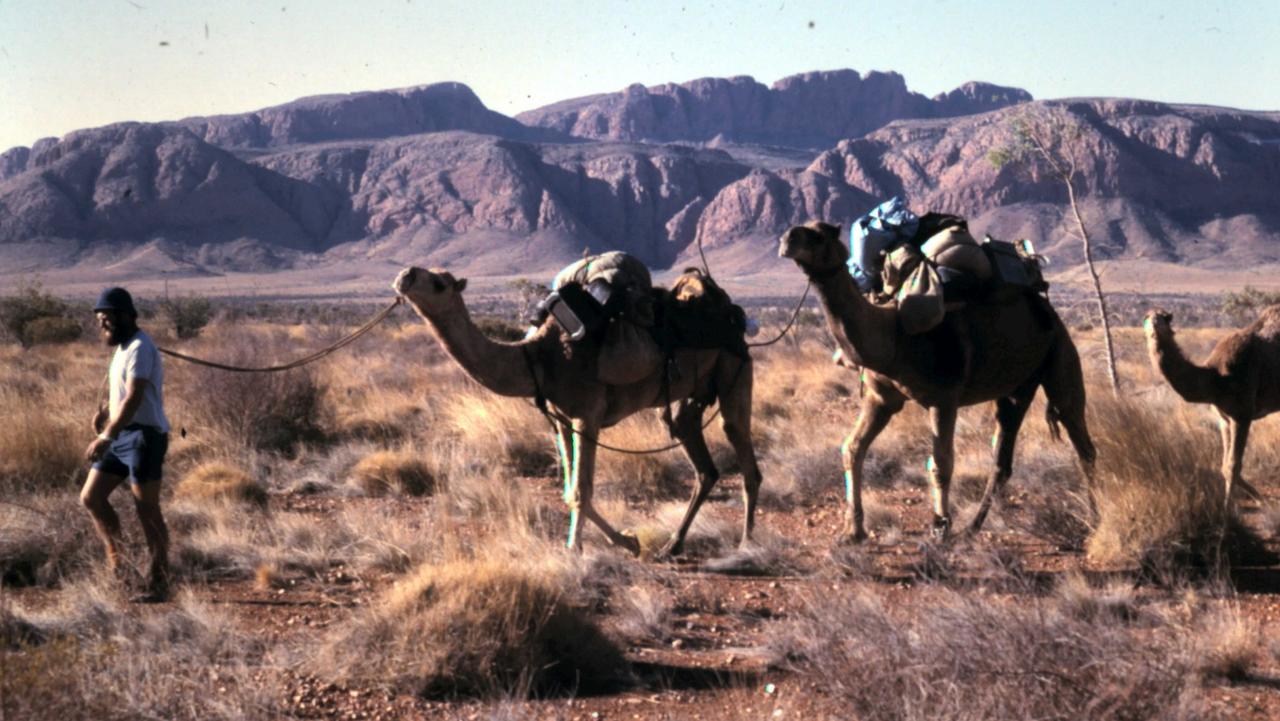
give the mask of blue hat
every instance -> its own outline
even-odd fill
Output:
[[[119,311],[133,316],[137,315],[130,293],[122,287],[114,287],[103,290],[93,308],[94,312],[105,311]]]

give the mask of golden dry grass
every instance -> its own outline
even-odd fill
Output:
[[[337,624],[286,653],[323,677],[416,692],[493,695],[584,688],[591,677],[556,674],[585,664],[604,683],[623,674],[615,649],[597,645],[596,622],[644,643],[667,643],[685,611],[673,611],[681,586],[658,576],[664,569],[625,561],[589,529],[585,558],[562,552],[566,511],[555,495],[559,480],[550,428],[527,401],[499,398],[470,381],[446,359],[420,322],[380,328],[352,349],[315,366],[296,405],[288,388],[264,385],[232,389],[238,401],[213,408],[209,397],[232,386],[177,362],[166,362],[171,420],[191,433],[173,438],[167,477],[205,480],[166,487],[178,577],[196,589],[206,579],[243,583],[267,594],[340,571],[387,588],[368,608],[336,611]],[[1155,709],[1167,709],[1165,688],[1191,694],[1187,672],[1209,683],[1248,677],[1261,652],[1230,619],[1197,625],[1150,611],[1134,589],[1118,584],[1098,587],[1072,575],[1025,615],[986,595],[971,603],[950,595],[890,612],[861,592],[848,603],[796,612],[809,634],[827,636],[795,670],[855,707],[884,700],[877,688],[923,688],[940,678],[982,709],[1078,710],[1076,695],[1055,696],[1042,684],[1005,679],[994,686],[952,669],[973,668],[989,674],[1024,661],[1099,687],[1122,711],[1138,709],[1111,692],[1118,688],[1150,689]],[[1078,335],[1089,378],[1090,420],[1099,451],[1100,511],[1088,551],[1099,564],[1130,564],[1151,554],[1200,544],[1219,481],[1217,435],[1209,407],[1185,405],[1152,376],[1138,329],[1120,329],[1119,348],[1126,400],[1112,400],[1099,371],[1097,332]],[[789,573],[795,540],[778,535],[774,511],[841,508],[840,444],[856,420],[858,379],[832,362],[821,333],[807,327],[798,338],[756,353],[754,436],[766,483],[756,556],[735,553],[740,507],[732,463],[716,421],[706,432],[724,473],[724,488],[705,507],[686,544],[703,571]],[[106,350],[87,341],[23,352],[0,347],[0,473],[7,488],[55,487],[58,494],[33,506],[42,513],[57,503],[74,544],[34,532],[19,546],[0,542],[0,569],[18,568],[64,597],[90,597],[77,589],[96,547],[74,496],[94,393],[106,363]],[[677,524],[694,475],[681,453],[646,457],[599,454],[597,507],[619,527],[632,527],[647,551],[660,547]],[[1059,546],[1078,547],[1084,537],[1071,447],[1050,441],[1039,400],[1023,427],[1011,486],[1028,531]],[[924,505],[900,505],[884,498],[922,488],[929,445],[927,415],[912,406],[899,415],[873,447],[867,466],[867,521],[882,545],[907,546],[929,513]],[[214,326],[194,345],[203,351],[225,338],[267,351],[259,362],[295,357],[332,341],[346,329],[252,323],[225,332]],[[990,469],[991,408],[963,409],[958,428],[955,494],[958,517],[970,511],[974,489]],[[234,424],[272,421],[236,412],[273,410],[278,398],[289,408],[309,407],[315,428],[288,431],[261,451]],[[1280,462],[1280,417],[1257,423],[1246,463],[1246,477],[1273,485]],[[604,442],[633,447],[667,444],[666,430],[650,412],[605,433]],[[270,497],[271,515],[207,499],[244,496],[243,483],[215,481],[217,466]],[[309,493],[339,507],[323,517],[276,506],[278,498],[310,502]],[[1202,357],[1221,331],[1186,330],[1178,335],[1192,357]],[[929,694],[914,710],[935,711],[938,718],[966,718],[964,709]],[[69,651],[48,645],[50,662],[79,655],[102,662],[98,647]],[[1036,645],[1056,632],[1082,640],[1076,649]],[[847,645],[828,631],[834,626],[860,629]],[[357,495],[409,495],[428,489],[432,498],[342,498]],[[939,550],[925,548],[922,566],[947,560]],[[183,693],[146,674],[156,693]],[[997,509],[987,527],[1001,530],[1006,510]],[[128,613],[100,602],[101,619]],[[222,662],[186,655],[204,669]],[[1157,656],[1162,662],[1148,673],[1140,664]],[[904,672],[892,659],[917,662]],[[835,571],[870,575],[871,567]]]
[[[177,498],[206,502],[213,501],[264,505],[267,501],[267,491],[246,471],[224,462],[212,461],[198,466],[185,474],[175,487],[174,493]]]
[[[565,568],[533,559],[462,559],[422,565],[386,592],[374,606],[331,636],[317,659],[319,672],[343,682],[354,681],[432,697],[495,696],[599,691],[625,679],[626,665],[620,652],[599,629],[587,611],[566,594]]]
[[[401,449],[376,451],[357,462],[351,471],[351,480],[368,495],[375,496],[393,493],[418,496],[432,493],[436,485],[436,476],[428,462],[415,452]]]

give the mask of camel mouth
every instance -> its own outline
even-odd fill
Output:
[[[782,258],[795,259],[797,250],[796,245],[791,239],[789,233],[779,239],[777,256]]]
[[[404,295],[414,283],[417,269],[413,268],[405,268],[392,283],[392,288],[397,294]]]

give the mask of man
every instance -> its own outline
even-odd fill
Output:
[[[117,572],[119,563],[120,522],[108,499],[113,490],[128,480],[151,559],[143,594],[133,600],[141,602],[161,602],[168,598],[168,533],[160,508],[162,468],[168,444],[169,424],[163,409],[163,374],[159,353],[149,336],[137,327],[137,314],[130,294],[123,287],[104,289],[93,309],[105,344],[116,347],[109,368],[109,405],[95,416],[94,425],[99,434],[86,448],[86,456],[93,464],[81,494],[81,501],[88,511],[105,546],[107,566]]]

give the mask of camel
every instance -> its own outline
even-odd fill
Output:
[[[1233,332],[1218,342],[1203,365],[1198,365],[1186,358],[1174,337],[1171,314],[1161,309],[1148,311],[1144,323],[1149,357],[1155,369],[1186,402],[1212,404],[1218,412],[1222,446],[1222,471],[1225,487],[1225,501],[1229,504],[1233,490],[1238,487],[1253,498],[1261,498],[1256,489],[1242,478],[1242,468],[1250,427],[1253,421],[1280,410],[1280,305],[1273,305],[1263,310],[1256,321],[1245,328]]]
[[[873,304],[859,293],[846,265],[850,251],[840,240],[840,227],[818,221],[789,229],[780,239],[779,256],[793,259],[815,286],[830,331],[846,360],[865,369],[864,394],[856,426],[841,446],[846,484],[846,518],[840,541],[854,544],[866,540],[861,494],[863,464],[872,442],[910,399],[929,410],[933,440],[928,466],[935,539],[945,540],[951,527],[949,489],[954,464],[953,443],[958,407],[996,401],[996,428],[993,440],[995,468],[987,481],[980,506],[968,532],[980,531],[994,496],[1001,491],[1011,474],[1017,433],[1039,386],[1044,388],[1048,401],[1046,417],[1056,438],[1059,424],[1065,427],[1078,458],[1085,485],[1091,490],[1095,450],[1085,421],[1086,395],[1078,353],[1064,325],[1047,301],[1029,292],[1009,305],[970,304],[960,310],[947,313],[941,325],[920,335],[904,334],[894,306]]]
[[[720,476],[703,437],[703,411],[719,398],[724,433],[733,447],[743,474],[744,514],[741,545],[749,545],[761,478],[750,433],[753,374],[751,361],[718,349],[676,349],[670,369],[660,362],[648,376],[630,385],[612,386],[596,381],[595,354],[580,341],[570,346],[560,326],[551,318],[522,342],[504,343],[487,338],[472,322],[462,296],[467,281],[442,270],[403,269],[391,287],[416,310],[452,359],[473,379],[498,395],[546,400],[555,421],[555,443],[565,482],[564,499],[570,510],[567,547],[581,549],[580,518],[590,519],[611,543],[637,555],[641,552],[637,537],[617,531],[592,506],[596,440],[601,431],[642,410],[675,408],[671,430],[696,471],[697,482],[678,531],[659,552],[660,557],[679,555],[691,523]]]

